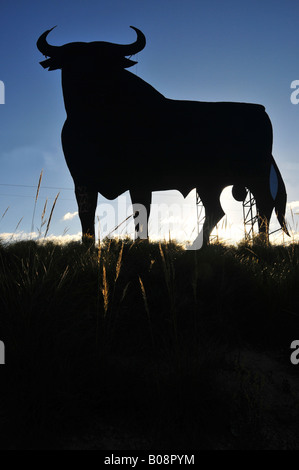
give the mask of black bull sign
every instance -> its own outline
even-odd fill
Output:
[[[40,63],[49,70],[61,69],[63,94],[67,118],[62,130],[62,145],[67,164],[73,178],[82,228],[83,239],[94,238],[94,221],[98,193],[109,199],[113,199],[129,189],[133,206],[136,235],[142,238],[147,237],[147,221],[150,211],[152,191],[172,189],[179,190],[185,197],[195,187],[204,205],[206,214],[201,237],[204,244],[208,243],[210,233],[224,214],[219,200],[222,189],[233,184],[233,196],[240,201],[245,197],[247,187],[255,197],[259,219],[259,231],[267,234],[273,208],[283,230],[287,233],[285,220],[286,190],[279,170],[272,155],[272,127],[271,122],[262,105],[230,102],[202,102],[167,99],[150,85],[125,69],[137,63],[126,57],[136,54],[146,46],[145,37],[141,31],[133,27],[137,35],[136,41],[128,46],[99,41],[87,43],[75,42],[59,46],[50,45],[46,39],[51,30],[46,31],[38,38],[37,47],[48,58]],[[140,208],[146,213],[145,222],[141,224],[139,216]]]

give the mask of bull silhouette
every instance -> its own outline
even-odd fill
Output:
[[[137,35],[136,41],[128,46],[104,42],[74,42],[59,46],[50,45],[47,41],[47,36],[53,28],[44,32],[37,41],[38,50],[48,58],[39,63],[50,70],[62,69],[62,87],[67,118],[62,130],[62,145],[66,161],[74,182],[83,239],[94,238],[94,221],[98,192],[108,199],[113,199],[129,189],[132,200],[136,234],[143,238],[147,236],[147,222],[141,226],[138,216],[139,207],[144,207],[148,216],[150,211],[152,191],[172,189],[180,190],[184,197],[195,187],[204,205],[206,214],[202,232],[203,243],[207,244],[212,230],[224,214],[219,200],[222,189],[233,184],[233,195],[238,201],[245,198],[247,188],[255,197],[259,221],[259,231],[267,234],[273,208],[283,230],[288,233],[285,220],[286,196],[285,186],[272,154],[272,125],[263,105],[256,104],[225,102],[199,102],[168,99],[140,78],[125,69],[137,63],[127,57],[140,52],[146,45],[145,35],[138,29],[132,26]]]

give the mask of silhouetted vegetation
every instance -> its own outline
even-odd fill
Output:
[[[299,245],[267,246],[257,241],[252,244],[243,243],[236,247],[214,244],[196,252],[186,251],[174,243],[133,242],[129,240],[107,240],[97,249],[77,243],[64,245],[28,241],[0,245],[0,339],[5,342],[6,364],[1,371],[0,410],[1,420],[0,433],[2,448],[27,448],[180,449],[242,449],[299,448],[297,440],[299,412],[296,367],[290,363],[290,344],[299,334],[298,284],[299,278]]]

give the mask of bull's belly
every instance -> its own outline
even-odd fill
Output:
[[[223,133],[211,139],[209,135],[203,135],[199,132],[192,136],[174,132],[176,129],[155,136],[149,133],[126,135],[117,133],[104,135],[103,132],[81,132],[80,127],[72,126],[66,121],[62,133],[62,143],[66,162],[75,182],[79,182],[95,189],[107,199],[114,199],[124,192],[133,188],[139,188],[147,191],[178,190],[185,196],[195,187],[212,184],[217,180],[222,181],[224,185],[234,184],[233,178],[225,175],[239,174],[246,173],[247,169],[270,157],[271,150],[256,145],[250,141],[244,141],[240,135],[229,139]]]

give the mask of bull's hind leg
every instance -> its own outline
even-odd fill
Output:
[[[130,190],[130,194],[132,202],[133,208],[133,214],[135,226],[135,239],[148,239],[148,221],[150,212],[151,200],[151,192],[142,190]]]
[[[274,208],[275,202],[271,193],[271,189],[269,183],[269,177],[268,172],[265,171],[254,184],[248,186],[254,197],[256,202],[256,211],[258,218],[258,227],[259,233],[264,240],[268,243],[269,237],[269,226],[272,213]]]
[[[206,195],[199,193],[200,196],[205,209],[205,219],[203,227],[203,245],[209,244],[209,239],[212,231],[220,220],[225,214],[221,206],[220,201],[220,197],[221,191],[217,191],[212,193],[210,192]]]
[[[82,231],[82,242],[90,242],[94,243],[95,239],[95,235],[94,222],[95,214],[97,203],[97,198],[98,194],[97,191],[88,189],[88,187],[84,185],[75,184],[75,193],[77,201],[80,221],[81,221]]]
[[[256,197],[256,205],[258,218],[258,222],[259,234],[263,236],[266,242],[268,242],[269,238],[269,226],[272,213],[273,209],[273,200],[268,195],[268,197],[264,195],[263,197]]]

